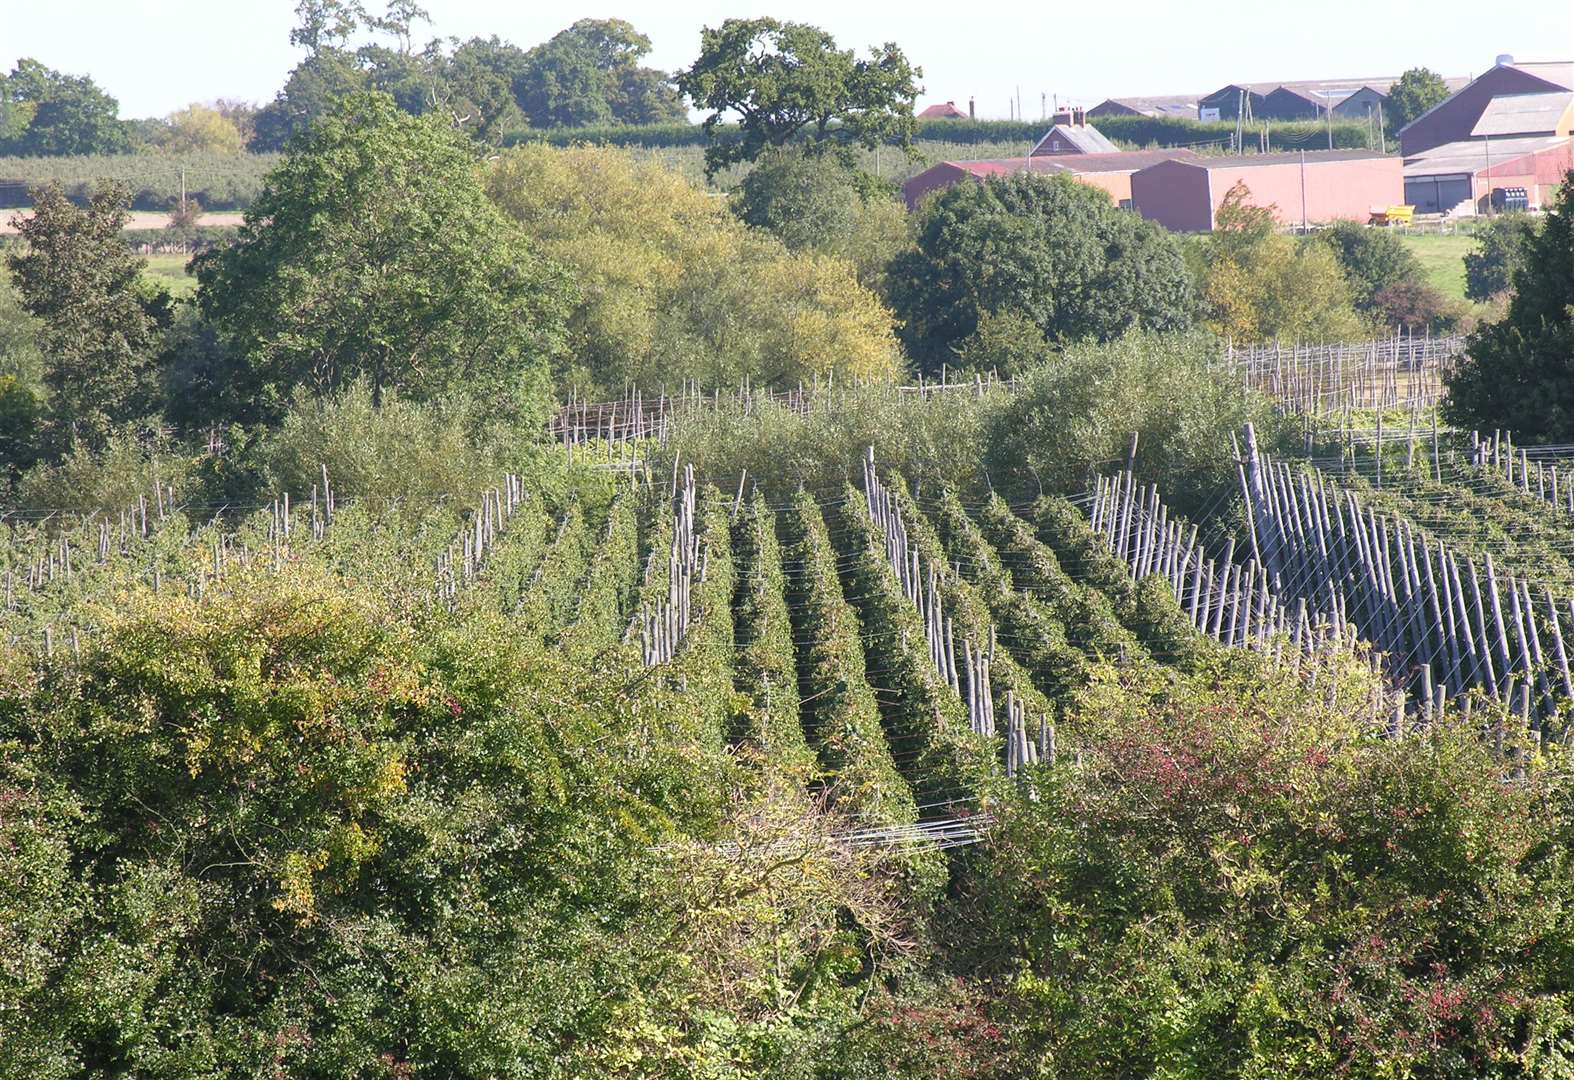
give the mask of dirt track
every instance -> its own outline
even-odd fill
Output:
[[[169,214],[165,212],[134,211],[130,213],[126,228],[130,230],[159,229],[169,225]],[[241,224],[243,215],[239,212],[212,212],[201,215],[198,220],[198,224],[204,226],[237,226]],[[0,234],[13,234],[18,231],[12,223],[12,218],[22,211],[0,210]]]

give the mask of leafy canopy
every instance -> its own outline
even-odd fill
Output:
[[[892,265],[888,289],[911,354],[925,367],[938,371],[942,364],[955,364],[955,349],[974,334],[986,313],[1016,312],[1029,317],[1048,341],[1109,340],[1136,326],[1163,331],[1188,327],[1192,302],[1190,280],[1180,248],[1172,236],[1157,225],[1116,209],[1104,192],[1063,176],[1024,175],[954,185],[928,202],[919,221],[916,248],[900,255]]]
[[[1443,78],[1435,72],[1425,67],[1416,67],[1405,71],[1389,91],[1385,109],[1388,126],[1395,130],[1403,127],[1448,97],[1449,92]]]
[[[196,259],[197,303],[236,359],[227,410],[245,420],[277,416],[296,385],[321,394],[365,377],[376,397],[391,386],[418,400],[460,387],[494,402],[504,414],[516,413],[536,399],[548,362],[560,353],[572,287],[561,270],[543,256],[486,200],[463,136],[435,119],[403,115],[385,94],[356,94],[294,143],[288,157],[269,177],[235,244]]]
[[[95,449],[102,444],[113,427],[154,412],[157,401],[157,356],[161,328],[169,319],[168,295],[146,293],[138,282],[143,264],[120,236],[127,219],[128,190],[123,184],[109,183],[95,193],[86,207],[73,206],[57,183],[35,191],[32,216],[14,218],[26,246],[6,258],[24,309],[34,317],[51,415],[51,443],[57,452],[78,440]]]
[[[546,253],[572,269],[584,293],[570,320],[572,368],[563,377],[584,387],[619,393],[629,380],[651,391],[692,378],[707,386],[735,386],[745,377],[761,384],[791,385],[820,376],[884,378],[900,369],[891,316],[875,296],[858,284],[849,263],[812,253],[790,254],[775,238],[737,222],[725,206],[676,172],[612,149],[580,148],[561,150],[531,144],[502,156],[487,185],[494,200]]]
[[[1490,219],[1475,232],[1475,247],[1463,257],[1466,281],[1466,295],[1470,300],[1487,301],[1510,289],[1515,273],[1523,266],[1537,231],[1537,220],[1525,213],[1508,213]]]
[[[1460,427],[1511,429],[1524,442],[1562,442],[1574,437],[1574,172],[1569,173],[1538,235],[1529,241],[1512,279],[1513,293],[1505,319],[1482,327],[1469,339],[1466,361],[1450,376],[1443,414]]]
[[[0,155],[43,156],[120,153],[130,149],[126,129],[118,118],[118,102],[86,76],[72,76],[51,69],[32,59],[22,58],[6,78],[0,93]]]
[[[712,137],[726,115],[738,115],[741,139],[713,143],[706,148],[707,171],[711,174],[735,162],[756,160],[770,147],[780,147],[807,131],[810,149],[887,142],[910,146],[916,127],[912,112],[921,73],[893,42],[871,48],[868,59],[857,59],[853,50],[839,50],[830,34],[814,26],[766,18],[726,20],[719,29],[703,29],[700,58],[677,77],[678,88],[699,108],[713,111],[703,124]]]
[[[1333,246],[1315,238],[1300,243],[1276,230],[1273,208],[1253,205],[1247,185],[1238,182],[1227,194],[1215,216],[1215,230],[1197,246],[1197,276],[1207,324],[1218,334],[1240,342],[1271,340],[1350,340],[1367,334],[1368,327],[1352,306],[1352,291]]]

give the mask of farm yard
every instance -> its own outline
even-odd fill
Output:
[[[528,50],[494,37],[417,43],[425,11],[302,4],[289,41],[302,55],[271,103],[215,100],[132,121],[96,82],[24,59],[0,79],[0,199],[18,208],[0,260],[0,1076],[693,1078],[1558,1077],[1574,1041],[1574,388],[1574,173],[1541,176],[1567,133],[1520,145],[1512,128],[1554,114],[1574,70],[1505,57],[1481,76],[1228,84],[1214,93],[1040,104],[1041,121],[977,119],[975,101],[919,104],[921,72],[898,45],[842,50],[822,28],[770,18],[725,20],[680,72],[646,68],[653,41],[622,19],[583,19]],[[1478,126],[1492,131],[1493,165],[1457,178]],[[1463,191],[1449,213],[1414,214],[1409,194]]]

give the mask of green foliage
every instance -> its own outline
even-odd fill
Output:
[[[194,471],[192,457],[166,442],[148,438],[134,428],[108,431],[102,443],[95,448],[79,442],[57,461],[41,464],[24,474],[16,485],[16,505],[22,509],[77,512],[84,514],[118,514],[137,504],[139,497],[150,498],[155,480],[165,485],[174,484],[183,497],[191,491]]]
[[[804,132],[811,152],[852,144],[874,147],[877,143],[894,141],[904,147],[910,144],[915,128],[912,111],[922,70],[912,66],[894,42],[871,48],[869,59],[859,59],[853,50],[839,50],[832,36],[813,26],[766,17],[753,19],[727,18],[719,29],[705,28],[701,36],[701,54],[692,66],[677,75],[677,88],[699,108],[712,111],[702,126],[709,135],[727,114],[738,113],[742,139],[735,142],[714,142],[706,147],[707,174],[739,161],[754,161],[769,148],[780,148]]]
[[[1254,670],[1236,653],[1211,685],[1179,684],[1157,693],[1104,678],[1083,699],[1087,721],[1108,727],[1077,768],[1042,770],[1033,777],[1036,799],[1010,799],[976,883],[982,949],[1003,938],[1020,942],[1007,959],[979,958],[1010,985],[999,1005],[1021,1050],[1045,1076],[1548,1075],[1566,1065],[1569,955],[1561,940],[1568,918],[1567,798],[1550,765],[1521,782],[1503,784],[1501,764],[1475,731],[1447,723],[1423,738],[1384,741],[1365,733],[1359,688],[1348,710],[1319,704]]]
[[[1419,282],[1424,275],[1419,261],[1398,235],[1389,230],[1372,228],[1352,221],[1339,221],[1316,233],[1316,239],[1329,245],[1336,254],[1351,288],[1351,299],[1357,309],[1366,312],[1380,310],[1376,298],[1383,290],[1405,283]]]
[[[1506,213],[1490,219],[1478,227],[1475,233],[1475,249],[1464,255],[1466,295],[1471,301],[1488,301],[1510,289],[1515,275],[1525,264],[1538,230],[1536,219],[1524,213]]]
[[[733,723],[735,735],[745,745],[756,749],[763,770],[791,777],[812,775],[815,757],[808,748],[801,725],[793,631],[786,600],[786,581],[774,513],[758,489],[733,526],[733,548],[738,562],[737,585],[733,602],[738,652],[735,677],[737,691],[747,697]]]
[[[1083,491],[1090,473],[1125,459],[1132,433],[1140,435],[1135,469],[1140,481],[1159,484],[1170,506],[1183,512],[1195,511],[1236,482],[1231,438],[1250,419],[1267,440],[1278,427],[1269,401],[1243,389],[1238,379],[1212,370],[1218,343],[1203,336],[1132,335],[1107,346],[1076,346],[1029,375],[1017,392],[1003,398],[984,423],[983,459],[995,486],[1015,497],[1031,498],[1041,490],[1065,493]]]
[[[828,494],[838,490],[869,445],[877,447],[882,460],[919,483],[968,488],[980,481],[978,456],[985,412],[975,395],[966,391],[932,395],[926,400],[884,385],[844,388],[839,382],[835,390],[823,389],[818,406],[806,415],[780,404],[756,400],[746,410],[724,402],[719,410],[704,410],[675,426],[667,452],[725,485],[735,484],[740,470],[778,502],[803,487]]]
[[[237,362],[219,411],[243,419],[277,417],[297,385],[320,395],[365,377],[376,401],[391,387],[418,399],[459,389],[493,402],[500,416],[539,417],[549,363],[563,346],[563,327],[573,290],[560,269],[540,255],[485,198],[459,136],[433,120],[403,116],[385,95],[356,96],[312,129],[271,176],[234,245],[195,259],[199,306]]]
[[[1574,436],[1574,381],[1570,378],[1574,355],[1574,176],[1571,172],[1538,235],[1529,244],[1513,279],[1514,293],[1504,319],[1477,329],[1468,342],[1466,361],[1447,376],[1448,394],[1443,406],[1445,418],[1462,427],[1511,429],[1524,442],[1563,442]]]
[[[368,503],[380,509],[416,513],[435,502],[459,494],[474,499],[504,471],[545,472],[545,453],[527,443],[521,446],[517,429],[492,422],[489,404],[460,396],[421,402],[390,391],[378,405],[365,381],[358,381],[332,397],[313,398],[299,391],[279,423],[243,455],[243,463],[256,471],[255,494],[305,493],[320,483],[321,469],[326,466],[334,488],[348,500]]]
[[[571,268],[584,297],[569,318],[570,349],[559,379],[592,394],[615,395],[631,382],[652,394],[692,379],[704,387],[735,387],[746,378],[757,385],[787,386],[821,377],[885,379],[898,371],[900,360],[890,315],[873,294],[859,284],[848,264],[812,253],[790,254],[772,237],[744,227],[719,203],[675,173],[609,149],[556,150],[543,146],[523,146],[504,156],[489,175],[488,189],[494,201],[546,255]]]
[[[369,80],[352,55],[340,49],[325,49],[314,52],[294,68],[274,100],[260,110],[255,120],[255,132],[248,149],[261,153],[273,153],[285,150],[292,140],[308,131],[315,122],[331,113],[346,97],[369,88]]]
[[[22,58],[4,80],[5,87],[0,99],[6,120],[0,124],[0,155],[37,156],[119,153],[129,148],[126,133],[118,118],[118,103],[86,76],[71,76],[48,68],[34,59]]]
[[[4,479],[7,487],[37,461],[39,439],[44,413],[41,403],[31,386],[14,374],[0,375],[0,478]]]
[[[848,484],[838,518],[842,549],[850,559],[846,586],[866,633],[866,656],[874,671],[879,672],[880,704],[888,740],[919,806],[935,806],[948,800],[969,798],[979,793],[991,774],[996,749],[985,737],[972,733],[960,695],[941,679],[928,651],[922,617],[901,587],[886,558],[883,536],[875,530],[864,495]]]
[[[156,352],[161,328],[169,322],[168,295],[146,293],[140,285],[141,262],[125,246],[119,234],[126,219],[126,188],[112,184],[96,194],[86,209],[75,208],[56,185],[35,191],[35,212],[19,225],[25,248],[6,257],[24,308],[38,320],[37,339],[45,360],[43,381],[49,392],[50,446],[57,453],[76,443],[101,448],[113,427],[145,416],[157,408]]]
[[[1390,130],[1398,131],[1449,96],[1447,86],[1440,75],[1425,67],[1407,69],[1389,90],[1384,106],[1385,124]]]
[[[638,586],[638,524],[633,495],[624,492],[614,500],[608,512],[606,528],[592,558],[578,597],[575,615],[565,634],[565,642],[572,647],[594,651],[612,646],[621,639],[628,624]]]
[[[909,350],[926,370],[937,371],[977,329],[985,313],[1015,312],[1028,316],[1050,341],[1108,340],[1133,328],[1180,329],[1190,324],[1191,284],[1178,244],[1161,227],[1116,209],[1105,193],[1061,176],[1021,175],[979,183],[953,185],[925,204],[919,224],[917,248],[898,257],[890,272],[890,292]]]
[[[791,570],[788,609],[793,613],[794,635],[799,642],[798,677],[805,707],[804,720],[808,742],[814,747],[836,803],[860,820],[880,824],[910,823],[918,819],[913,795],[896,766],[882,726],[880,709],[867,678],[866,657],[857,616],[844,597],[838,581],[837,560],[823,517],[811,496],[798,494],[785,521],[786,561]]]
[[[42,393],[45,363],[40,342],[41,324],[26,308],[21,294],[12,279],[9,268],[0,269],[0,374],[16,377],[19,385],[35,393]]]
[[[199,104],[192,104],[169,115],[164,121],[165,129],[155,143],[159,151],[185,154],[237,154],[243,149],[242,135],[236,124],[216,108]]]
[[[778,150],[753,167],[733,194],[733,211],[744,223],[772,232],[792,252],[811,251],[846,259],[854,264],[861,283],[878,290],[891,259],[911,242],[908,213],[898,199],[872,178],[855,172],[839,159],[810,155],[797,146]]]
[[[520,109],[533,127],[576,127],[608,123],[639,124],[681,121],[687,117],[679,98],[664,74],[637,64],[651,49],[650,39],[622,19],[582,19],[526,54],[513,88]]]
[[[30,190],[56,182],[74,202],[84,202],[108,181],[121,181],[128,186],[131,209],[147,211],[167,210],[178,201],[182,173],[186,175],[188,196],[209,210],[232,210],[247,207],[261,191],[264,176],[279,163],[275,154],[162,153],[43,157],[0,157],[0,207],[30,206]]]
[[[1334,247],[1312,238],[1299,242],[1276,231],[1271,207],[1253,206],[1249,189],[1240,181],[1229,191],[1215,215],[1215,229],[1195,249],[1200,296],[1210,329],[1234,341],[1336,341],[1361,339],[1370,333],[1367,325],[1353,307],[1351,287]]]

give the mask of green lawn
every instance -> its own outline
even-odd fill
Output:
[[[1430,282],[1448,297],[1463,300],[1465,296],[1465,280],[1463,256],[1474,248],[1475,238],[1469,235],[1429,235],[1412,234],[1403,236],[1404,242],[1415,254],[1421,263]]]
[[[175,296],[186,296],[194,290],[196,285],[195,279],[187,274],[185,268],[191,256],[172,254],[157,254],[144,257],[146,268],[145,273],[152,280],[163,285]]]

